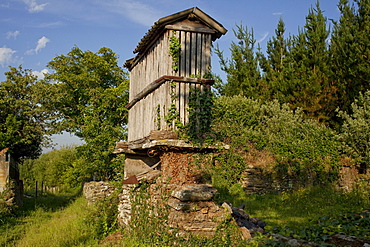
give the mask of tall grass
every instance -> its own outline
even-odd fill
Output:
[[[86,220],[89,216],[93,208],[88,208],[85,198],[80,197],[75,200],[71,201],[72,196],[57,196],[51,194],[42,197],[27,199],[26,201],[25,208],[16,215],[18,216],[10,217],[0,224],[0,233],[2,237],[0,239],[0,246],[30,246],[34,247],[39,246],[82,246],[93,245],[97,243],[96,235],[93,228],[91,228]]]
[[[98,242],[94,237],[94,231],[85,222],[89,214],[89,210],[86,205],[86,200],[83,198],[78,198],[70,205],[64,209],[56,211],[47,218],[43,217],[47,212],[41,209],[36,210],[31,216],[34,220],[30,222],[23,238],[17,242],[16,246],[22,247],[49,246],[83,246],[95,244]]]

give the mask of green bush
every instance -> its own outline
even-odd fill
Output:
[[[340,138],[343,144],[344,149],[343,150],[345,153],[355,159],[356,162],[362,165],[365,171],[367,170],[367,165],[370,161],[370,91],[368,91],[363,94],[360,94],[359,98],[351,105],[352,113],[342,112],[344,111],[339,111],[339,115],[344,121],[341,129]]]
[[[340,144],[337,133],[331,129],[313,120],[308,120],[304,119],[303,114],[300,110],[292,111],[287,104],[280,104],[276,101],[264,103],[258,100],[251,99],[240,96],[232,97],[220,97],[216,99],[214,110],[214,129],[227,141],[235,148],[243,148],[248,151],[248,145],[252,145],[260,150],[266,150],[274,154],[276,158],[276,172],[279,172],[283,179],[289,178],[301,183],[311,182],[318,183],[330,183],[336,179],[339,171],[339,148]]]

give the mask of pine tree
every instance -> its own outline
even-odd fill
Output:
[[[293,37],[292,46],[290,53],[293,68],[290,82],[294,89],[292,100],[290,103],[293,108],[300,107],[309,117],[317,119],[321,121],[328,121],[334,113],[336,101],[336,88],[329,82],[329,57],[327,40],[330,32],[327,27],[327,21],[317,1],[315,8],[311,8],[306,18],[306,23],[303,29],[300,30],[298,35]]]
[[[331,68],[332,72],[331,76],[333,81],[338,88],[338,93],[339,99],[338,106],[345,111],[349,111],[351,103],[358,97],[359,93],[370,89],[369,81],[370,81],[370,21],[370,0],[355,0],[357,7],[353,4],[351,5],[348,0],[340,0],[338,7],[341,13],[340,22],[334,22],[334,28],[331,40],[331,47],[330,49],[332,60]]]
[[[230,60],[224,57],[223,52],[216,46],[215,52],[218,56],[220,60],[221,69],[227,73],[227,83],[223,85],[222,94],[229,96],[236,95],[242,95],[255,98],[259,97],[259,83],[261,78],[258,65],[258,61],[255,52],[255,42],[253,31],[249,32],[248,28],[240,24],[234,32],[238,42],[232,42],[230,49],[231,53],[231,58]]]
[[[263,72],[263,79],[265,87],[265,93],[263,98],[267,100],[277,99],[281,102],[285,102],[290,101],[290,85],[288,76],[288,72],[290,67],[288,52],[288,48],[290,43],[290,39],[285,39],[284,35],[285,33],[285,24],[282,19],[280,19],[276,28],[275,33],[276,36],[272,37],[267,43],[267,58],[262,52],[258,52],[257,54],[260,65]]]

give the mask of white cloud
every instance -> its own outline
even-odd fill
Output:
[[[26,52],[27,55],[31,55],[36,53],[37,54],[41,49],[45,48],[47,43],[50,42],[50,39],[49,39],[44,36],[38,40],[37,45],[35,49],[31,49]]]
[[[7,39],[14,38],[12,39],[16,39],[16,38],[20,33],[20,31],[13,31],[15,32],[8,31],[6,37],[7,35]]]
[[[38,77],[38,79],[44,79],[45,75],[46,74],[50,72],[46,69],[44,69],[40,71],[32,71],[32,74]]]
[[[282,15],[284,13],[280,12],[274,12],[273,15]]]
[[[27,5],[28,9],[29,12],[31,13],[43,11],[46,5],[48,5],[48,3],[38,4],[37,5],[36,0],[23,0],[23,2]]]
[[[5,47],[7,46],[2,46],[4,47],[0,48],[0,65],[3,67],[10,64],[15,62],[16,60],[17,59],[13,57],[13,54],[17,52],[13,50],[10,48]]]
[[[269,32],[265,32],[263,35],[263,37],[256,41],[256,43],[260,43],[266,39],[269,34]]]
[[[108,0],[103,2],[99,2],[99,4],[102,4],[108,11],[112,12],[117,13],[126,17],[132,21],[146,26],[152,26],[156,20],[161,16],[160,12],[149,5],[135,0],[123,0],[125,1],[117,0]]]

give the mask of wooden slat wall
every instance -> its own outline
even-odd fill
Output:
[[[201,77],[209,71],[210,63],[211,34],[185,31],[176,31],[176,35],[179,39],[181,44],[181,54],[179,64],[179,69],[176,73],[172,68],[172,59],[169,55],[169,38],[174,34],[172,30],[167,30],[147,51],[146,53],[131,71],[130,88],[130,101],[142,90],[149,84],[161,77],[167,75],[190,77],[196,76]],[[160,105],[161,130],[167,130],[170,128],[165,121],[165,118],[171,105],[171,82],[167,81],[153,92],[135,104],[129,111],[129,122],[128,141],[134,141],[148,136],[151,130],[157,130],[157,106]],[[200,87],[202,86],[189,83],[177,82],[175,90],[176,99],[175,103],[180,115],[180,121],[185,125],[188,121],[188,114],[187,110],[189,101],[189,93],[191,87]]]

